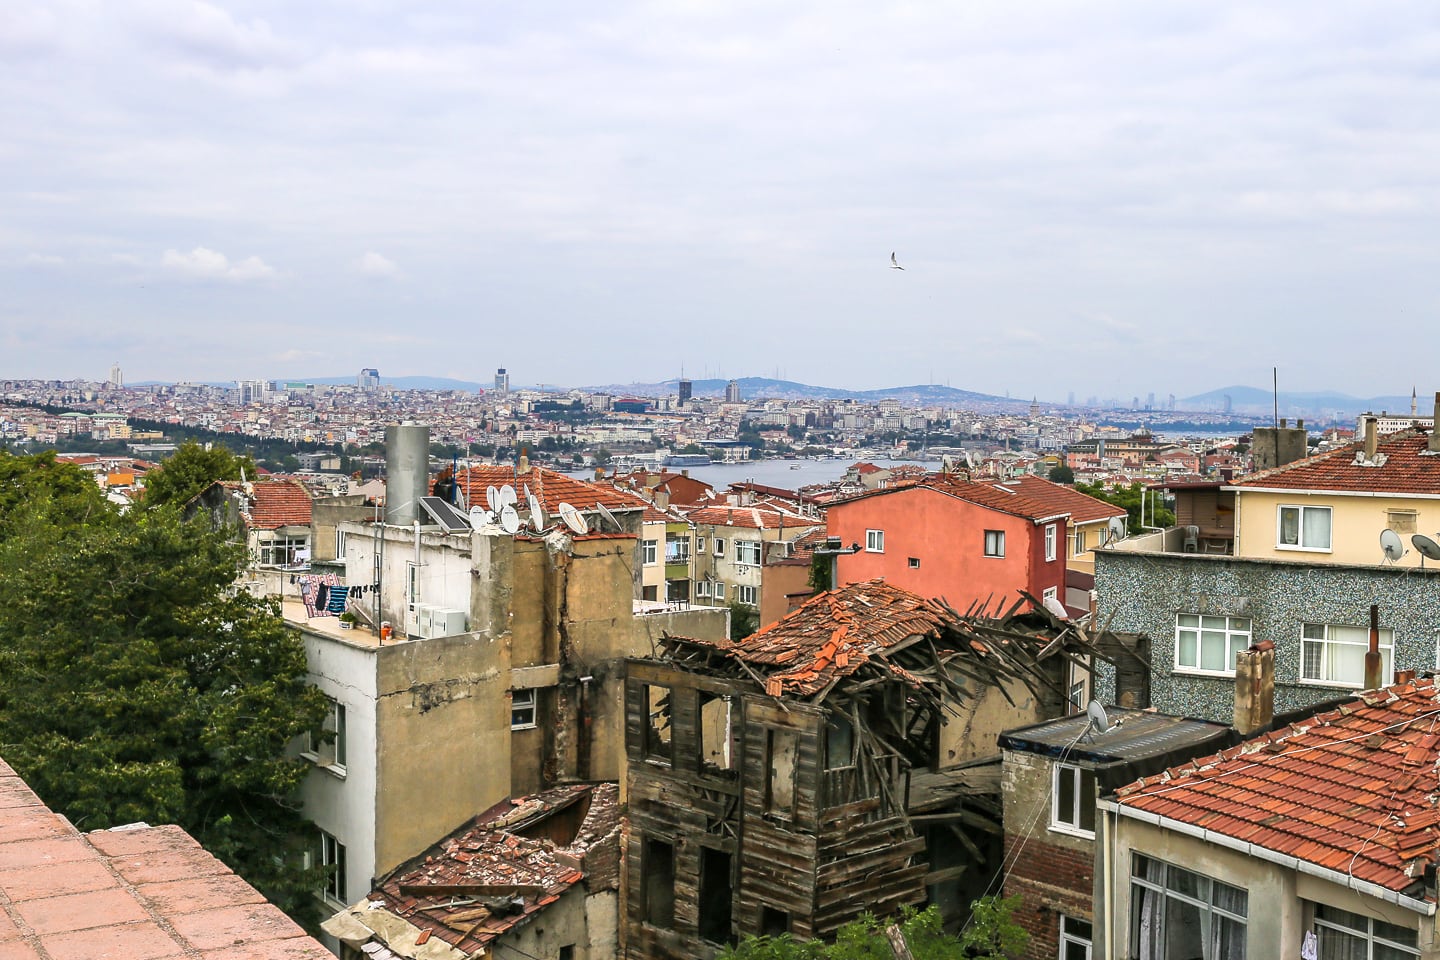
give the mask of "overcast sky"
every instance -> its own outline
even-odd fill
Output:
[[[1018,396],[1189,394],[1233,383],[1267,386],[1277,364],[1283,390],[1335,388],[1361,396],[1440,389],[1436,339],[1440,326],[1440,5],[1433,3],[873,2],[433,3],[5,0],[0,14],[0,377],[104,378],[117,360],[129,381],[342,376],[373,365],[385,376],[424,374],[485,381],[504,365],[516,384],[574,384],[756,375],[859,388],[930,382]]]

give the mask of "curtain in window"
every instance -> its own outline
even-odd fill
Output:
[[[1246,960],[1246,926],[1212,911],[1209,915],[1210,927],[1207,939],[1206,960]],[[1218,882],[1212,882],[1211,902],[1217,909],[1243,916],[1248,914],[1248,896],[1246,891]]]
[[[1300,512],[1298,508],[1280,508],[1280,543],[1288,545],[1298,544],[1300,540],[1299,528],[1300,524]]]
[[[1325,549],[1329,549],[1331,542],[1331,512],[1327,509],[1310,509],[1305,512],[1303,527],[1303,546]]]
[[[1318,960],[1369,960],[1368,955],[1366,938],[1349,934],[1327,927],[1318,927],[1317,931]]]
[[[1132,905],[1133,927],[1131,942],[1133,956],[1138,960],[1163,960],[1164,955],[1161,932],[1160,914],[1163,896],[1157,891],[1132,885]]]

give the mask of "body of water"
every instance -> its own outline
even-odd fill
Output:
[[[881,467],[890,467],[905,463],[917,464],[931,470],[939,470],[939,461],[901,461],[858,456],[853,459],[800,460],[769,460],[723,463],[687,468],[690,476],[706,482],[722,493],[731,483],[750,482],[792,490],[805,485],[832,482],[842,477],[850,465],[863,460]],[[570,474],[578,478],[588,478],[592,475],[588,470]],[[679,468],[661,468],[668,471],[679,472]]]

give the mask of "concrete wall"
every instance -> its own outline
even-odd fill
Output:
[[[1236,523],[1237,529],[1236,554],[1244,557],[1301,560],[1316,563],[1343,563],[1361,565],[1379,565],[1384,558],[1378,540],[1381,531],[1393,526],[1400,535],[1408,553],[1395,565],[1419,568],[1421,556],[1411,545],[1411,535],[1418,532],[1435,538],[1440,530],[1440,501],[1391,497],[1349,497],[1295,493],[1269,493],[1242,491],[1237,497]],[[1277,509],[1280,504],[1332,506],[1332,550],[1325,552],[1278,549]],[[1417,513],[1414,525],[1394,523],[1392,512]],[[1427,566],[1437,566],[1436,561],[1427,561]]]
[[[377,736],[376,871],[382,873],[421,851],[446,833],[510,794],[509,652],[504,641],[471,634],[377,647]]]
[[[1301,624],[1315,622],[1368,626],[1370,604],[1379,603],[1381,626],[1394,630],[1393,669],[1433,670],[1436,666],[1436,646],[1440,628],[1440,569],[1399,571],[1391,568],[1309,564],[1290,561],[1257,561],[1218,556],[1141,554],[1101,550],[1097,555],[1098,620],[1114,631],[1144,633],[1151,637],[1152,705],[1163,712],[1230,723],[1233,711],[1234,679],[1196,676],[1175,671],[1176,616],[1179,612],[1249,617],[1252,622],[1252,640],[1275,642],[1276,713],[1294,710],[1353,692],[1353,688],[1301,683]],[[1096,695],[1106,703],[1114,702],[1113,667],[1097,663]]]
[[[365,505],[365,497],[358,495],[316,498],[312,503],[312,521],[311,554],[313,560],[332,560],[336,558],[335,549],[337,524],[344,522],[358,523],[374,515],[375,507]]]
[[[1103,860],[1097,862],[1095,957],[1108,955],[1100,947],[1107,937],[1115,941],[1114,957],[1134,956],[1131,947],[1131,888],[1129,877],[1134,852],[1241,887],[1248,891],[1247,957],[1299,957],[1303,935],[1310,918],[1304,900],[1319,902],[1418,930],[1422,957],[1432,960],[1440,955],[1435,943],[1435,920],[1316,877],[1301,876],[1292,870],[1184,835],[1120,816],[1112,843],[1104,836],[1116,818],[1106,814],[1101,825],[1100,850],[1110,857],[1108,877]]]
[[[410,598],[407,594],[409,571],[416,558],[414,528],[342,522],[336,527],[347,531],[346,583],[357,585],[381,582],[380,619],[390,621],[398,637],[406,633]],[[448,535],[432,531],[421,531],[417,602],[470,611],[471,607],[471,536]],[[368,595],[363,602],[367,612],[374,616],[374,598]],[[377,556],[383,558],[377,567]]]
[[[971,679],[965,683],[971,697],[962,705],[963,711],[959,716],[947,711],[944,715],[946,722],[940,727],[938,765],[942,768],[964,763],[983,757],[993,757],[997,751],[997,738],[1004,731],[1053,718],[1045,715],[1040,702],[1030,690],[1018,682],[1011,684],[1007,691],[1014,700],[1014,706],[998,688],[981,686]]]

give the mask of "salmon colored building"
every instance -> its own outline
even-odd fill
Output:
[[[1066,543],[1069,512],[1002,485],[972,482],[959,475],[931,474],[920,480],[883,488],[832,504],[827,511],[827,533],[854,551],[837,557],[837,586],[877,578],[922,596],[942,598],[962,614],[974,603],[985,604],[991,611],[1014,604],[1022,590],[1039,599],[1050,595],[1063,603],[1065,593]]]

